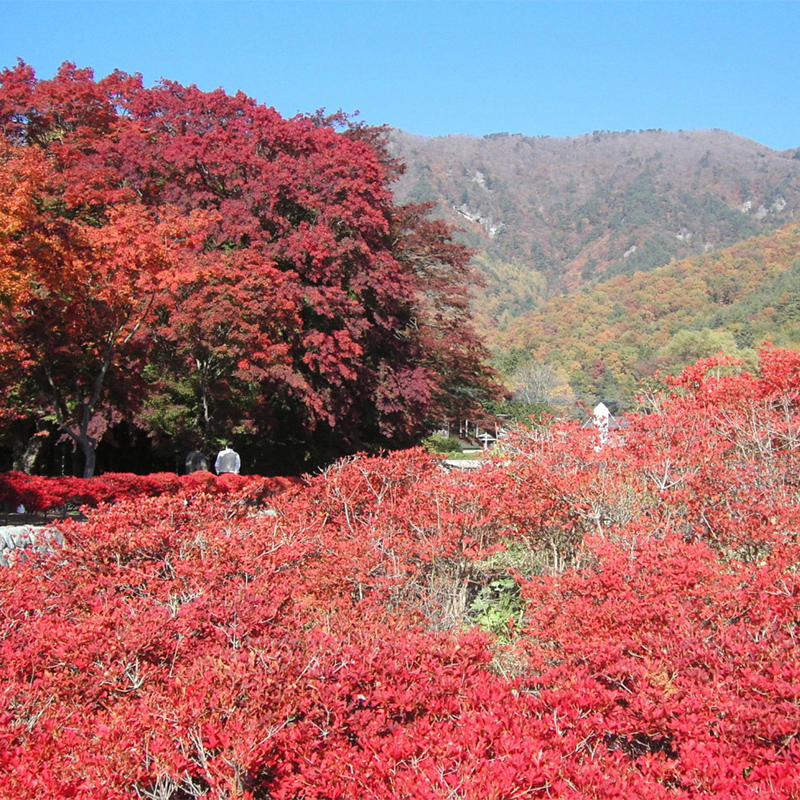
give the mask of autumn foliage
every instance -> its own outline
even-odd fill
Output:
[[[537,310],[520,314],[494,342],[530,355],[534,363],[559,364],[566,369],[573,389],[578,393],[609,397],[636,394],[638,383],[658,371],[676,373],[697,360],[721,351],[756,364],[757,348],[765,341],[792,348],[800,335],[800,308],[797,300],[800,277],[800,226],[794,223],[777,230],[698,257],[673,262],[650,271],[618,276],[569,296],[554,297]]]
[[[93,475],[96,445],[121,420],[186,449],[196,439],[211,445],[235,432],[260,443],[278,465],[289,456],[310,465],[357,449],[405,446],[464,401],[494,390],[467,313],[468,250],[452,241],[448,227],[429,219],[427,206],[395,206],[388,186],[402,167],[390,159],[378,131],[320,115],[287,119],[243,94],[207,93],[167,81],[146,89],[140,77],[117,72],[97,81],[90,71],[65,63],[53,79],[41,80],[23,63],[0,73],[0,384],[4,388],[3,417],[16,421],[54,418],[59,434],[70,437],[86,457],[85,477]]]
[[[0,505],[11,511],[22,505],[28,513],[64,513],[85,506],[94,508],[102,504],[130,501],[143,497],[164,496],[191,496],[199,493],[216,495],[242,492],[245,488],[254,496],[265,497],[302,483],[298,477],[267,477],[226,473],[218,475],[201,470],[187,475],[177,475],[173,473],[154,473],[142,476],[125,473],[105,473],[99,477],[81,479],[67,476],[60,478],[28,475],[16,472],[0,473]]]
[[[689,369],[619,436],[600,448],[595,431],[557,425],[510,433],[495,458],[473,472],[447,473],[437,459],[418,450],[342,460],[298,489],[260,500],[244,486],[239,494],[149,498],[98,508],[84,522],[60,523],[68,543],[51,555],[21,559],[0,573],[0,792],[3,798],[410,798],[792,798],[800,794],[800,660],[797,655],[800,410],[800,355],[766,348],[756,375],[718,358]],[[474,600],[500,577],[513,578],[510,594],[522,611],[490,635]]]

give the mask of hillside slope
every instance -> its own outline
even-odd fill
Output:
[[[630,406],[636,383],[658,371],[673,371],[720,350],[747,360],[755,360],[755,349],[766,340],[784,347],[796,347],[800,340],[800,224],[795,223],[720,251],[678,261],[650,271],[621,276],[550,301],[513,321],[498,343],[506,350],[537,362],[563,365],[577,394],[589,399],[604,398],[621,407]]]

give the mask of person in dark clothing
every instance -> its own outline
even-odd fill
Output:
[[[187,454],[185,464],[185,473],[190,474],[197,471],[204,470],[208,470],[208,460],[205,454],[201,451],[198,446]]]

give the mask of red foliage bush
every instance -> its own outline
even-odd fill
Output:
[[[156,473],[142,476],[128,473],[109,473],[89,479],[70,477],[54,477],[32,476],[17,472],[0,473],[0,503],[12,509],[22,503],[29,512],[49,512],[69,505],[96,507],[101,504],[154,496],[192,494],[200,492],[218,494],[227,494],[246,490],[263,498],[302,483],[301,479],[292,477],[271,477],[234,475],[225,473],[219,476],[205,471],[200,471],[181,477],[173,473]]]
[[[685,543],[675,536],[650,541],[635,549],[611,545],[605,540],[592,541],[585,554],[594,560],[593,566],[550,579],[525,582],[528,622],[523,642],[536,676],[533,686],[563,720],[560,726],[604,757],[613,750],[625,757],[628,776],[636,775],[627,796],[794,797],[800,790],[800,747],[795,735],[800,728],[800,669],[795,632],[800,583],[796,573],[787,574],[779,557],[762,566],[733,563],[724,566],[706,545]]]
[[[730,374],[711,362],[686,372],[651,414],[632,417],[623,440],[598,450],[594,434],[558,426],[511,436],[496,461],[468,474],[444,472],[439,461],[417,450],[338,463],[301,489],[271,497],[269,510],[252,501],[250,479],[226,477],[221,494],[202,490],[209,477],[189,476],[191,492],[127,500],[89,512],[87,522],[62,522],[66,547],[0,571],[0,798],[260,798],[277,800],[427,798],[790,798],[800,796],[800,660],[797,656],[800,546],[798,542],[798,355],[767,350],[760,376]],[[516,572],[526,611],[515,637],[503,644],[453,613],[495,559],[531,553],[542,574]]]

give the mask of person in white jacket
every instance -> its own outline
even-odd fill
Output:
[[[239,474],[241,466],[241,462],[239,454],[232,449],[227,442],[217,456],[215,463],[215,470],[218,475],[224,473],[230,473]]]

